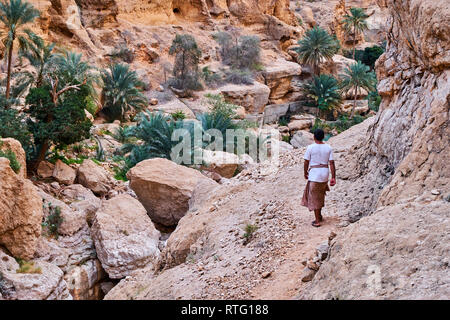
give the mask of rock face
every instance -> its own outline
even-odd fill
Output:
[[[354,200],[351,211],[360,213],[350,221],[361,219],[336,238],[330,252],[330,260],[323,264],[303,297],[311,299],[335,298],[344,299],[445,299],[449,294],[450,280],[448,276],[448,238],[450,169],[447,155],[450,150],[449,104],[450,98],[450,56],[449,25],[450,9],[446,1],[388,1],[379,2],[388,8],[391,14],[387,50],[377,61],[378,89],[383,99],[378,113],[367,133],[367,138],[354,150],[359,150],[356,154],[345,159],[348,170],[357,173],[348,181],[354,185],[365,185],[366,199]],[[359,189],[348,193],[349,198],[362,197]],[[371,213],[367,218],[360,216]]]
[[[86,213],[81,211],[75,210],[70,207],[62,201],[57,199],[46,193],[42,191],[39,191],[40,196],[42,197],[44,212],[44,217],[46,218],[50,215],[55,213],[56,208],[59,208],[60,215],[62,218],[62,222],[57,230],[58,234],[69,236],[74,234],[81,229],[86,225]]]
[[[160,235],[147,215],[145,208],[135,199],[128,195],[124,194],[103,202],[101,207],[95,216],[91,231],[98,257],[103,267],[108,274],[110,278],[119,279],[128,275],[133,271],[144,267],[157,261],[159,254],[158,243]]]
[[[449,138],[450,134],[449,118],[450,84],[450,26],[444,22],[450,15],[450,9],[445,1],[404,1],[400,3],[395,1],[385,1],[391,13],[390,21],[391,31],[388,35],[387,51],[379,58],[376,65],[379,82],[378,89],[383,99],[375,122],[368,134],[369,138],[358,158],[359,168],[374,187],[374,193],[363,206],[367,208],[373,207],[377,202],[382,205],[392,204],[403,198],[416,197],[431,189],[448,190],[450,179],[449,163],[446,155],[450,152]]]
[[[273,103],[282,103],[284,102],[283,98],[290,92],[293,90],[292,85],[292,80],[294,76],[300,75],[302,70],[300,65],[294,62],[290,62],[285,60],[279,60],[274,62],[271,66],[269,66],[265,69],[264,74],[265,84],[271,89],[269,97]]]
[[[295,133],[290,142],[293,147],[296,148],[302,148],[306,147],[311,144],[314,143],[314,138],[313,134],[307,131],[299,131]]]
[[[168,226],[174,226],[188,210],[188,202],[197,183],[208,178],[202,175],[199,171],[179,165],[167,159],[156,158],[142,161],[128,172],[127,176],[130,181],[130,186],[146,209],[152,221]]]
[[[110,189],[109,185],[110,183],[108,174],[105,169],[98,165],[90,159],[86,159],[81,165],[78,170],[77,177],[79,183],[85,187],[91,190],[95,193],[99,195],[103,195],[107,193]]]
[[[263,112],[264,108],[268,103],[269,97],[271,91],[269,87],[265,85],[255,81],[253,85],[237,85],[231,84],[220,88],[220,91],[223,95],[226,101],[238,105],[243,106],[247,112],[252,113],[259,113]]]
[[[60,183],[62,184],[69,185],[73,184],[76,178],[76,171],[72,168],[60,160],[57,160],[55,164],[55,165],[52,176]]]
[[[41,233],[41,224],[43,215],[42,208],[42,202],[35,188],[31,182],[14,173],[9,164],[9,160],[5,158],[0,158],[0,244],[4,245],[15,257],[26,259],[32,258],[36,248],[37,240]]]
[[[50,178],[53,176],[54,166],[55,165],[47,161],[41,161],[38,166],[37,171],[37,173],[40,177],[45,179]]]
[[[20,142],[12,138],[5,138],[1,139],[0,137],[0,150],[4,151],[9,150],[11,150],[15,154],[17,159],[21,166],[18,174],[24,178],[26,178],[26,169],[27,171],[26,162],[26,155],[24,150],[22,147]]]
[[[233,177],[240,163],[240,160],[238,156],[234,154],[221,151],[202,150],[203,154],[203,160],[206,165],[208,170],[215,172],[222,176],[222,177],[229,178]]]
[[[329,261],[321,266],[309,288],[305,288],[302,298],[309,299],[378,299],[447,299],[450,292],[450,278],[448,274],[450,230],[448,222],[450,218],[450,203],[441,200],[425,203],[405,203],[387,207],[381,207],[371,215],[350,226],[333,241]]]
[[[23,273],[17,272],[20,267],[13,257],[8,256],[0,250],[0,272],[1,276],[0,297],[9,300],[71,300],[72,298],[67,288],[67,285],[63,277],[63,272],[56,265],[41,261],[34,262],[34,268],[37,268],[36,273]]]

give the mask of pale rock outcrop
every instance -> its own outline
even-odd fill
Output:
[[[96,213],[91,230],[92,236],[94,240],[98,258],[111,279],[119,279],[129,275],[132,271],[143,268],[156,262],[159,256],[158,242],[160,235],[147,215],[146,211],[139,201],[126,194],[122,194],[111,199],[103,201],[101,208]]]
[[[365,114],[369,111],[368,100],[357,100],[356,103],[355,114]],[[354,101],[352,100],[344,100],[340,108],[340,112],[348,114],[350,114],[354,106]]]
[[[168,226],[174,226],[188,210],[188,203],[196,184],[203,180],[210,180],[197,170],[178,165],[170,160],[159,158],[154,159],[146,160],[139,163],[128,172],[127,176],[130,181],[130,186],[146,209],[148,214],[153,221]]]
[[[270,94],[271,91],[269,87],[265,85],[255,81],[252,85],[239,85],[231,84],[224,86],[219,89],[223,95],[226,101],[230,102],[237,105],[244,107],[247,112],[252,113],[258,113],[263,112],[264,108],[268,103]]]
[[[387,1],[386,5],[390,12],[389,22],[391,26],[388,36],[387,51],[378,59],[376,66],[377,76],[380,80],[378,88],[382,101],[374,123],[368,133],[368,139],[363,145],[358,154],[356,171],[363,172],[362,177],[367,180],[367,184],[373,186],[373,193],[361,206],[360,212],[367,212],[377,205],[386,205],[395,203],[400,199],[421,195],[426,190],[438,189],[447,191],[450,180],[449,164],[447,155],[450,151],[448,140],[450,133],[449,119],[450,79],[450,26],[442,21],[448,21],[450,10],[446,1]]]
[[[176,112],[182,111],[188,120],[189,119],[195,119],[195,116],[192,110],[184,103],[180,100],[178,99],[174,99],[172,100],[164,103],[160,103],[156,106],[153,106],[149,107],[150,112],[151,111],[160,111],[169,115]]]
[[[343,299],[347,300],[358,299],[433,299],[446,299],[450,292],[450,278],[448,274],[450,230],[448,222],[450,218],[450,203],[440,200],[431,202],[422,203],[406,201],[395,206],[381,207],[370,216],[364,218],[347,228],[332,241],[330,255],[327,262],[321,266],[310,287],[306,288],[301,298],[308,299]]]
[[[99,195],[103,195],[107,193],[110,189],[110,178],[108,174],[104,168],[98,165],[93,161],[89,159],[85,159],[78,169],[77,176],[77,180],[80,184],[89,189],[95,193]]]
[[[61,193],[65,200],[72,201],[69,205],[71,208],[77,211],[83,212],[86,218],[87,222],[91,224],[96,212],[101,206],[101,200],[95,196],[93,192],[79,184],[76,184],[65,187]]]
[[[292,84],[292,80],[294,76],[300,75],[302,70],[300,65],[297,63],[284,60],[278,60],[273,62],[271,66],[266,67],[263,73],[263,76],[265,80],[265,83],[271,90],[269,98],[273,101],[274,100],[278,100],[278,102],[283,102],[282,100],[287,94],[293,90]]]
[[[69,185],[73,184],[76,178],[76,170],[71,167],[60,160],[58,159],[55,164],[55,165],[52,176],[60,183],[62,184]]]
[[[0,267],[1,281],[0,292],[3,299],[10,300],[71,300],[72,298],[67,288],[67,285],[63,277],[63,272],[56,265],[41,261],[33,261],[34,268],[39,269],[38,273],[18,273],[19,265],[14,258],[7,255],[0,250]]]
[[[44,217],[47,218],[50,214],[54,214],[58,207],[59,208],[62,221],[58,229],[58,234],[65,235],[69,236],[74,234],[81,229],[86,225],[86,213],[72,209],[67,204],[62,201],[57,199],[39,189],[39,195],[41,196],[43,203]]]
[[[291,121],[288,125],[289,130],[292,131],[296,131],[308,129],[313,125],[313,121],[311,120],[306,119],[304,120],[295,120]]]
[[[11,138],[0,138],[0,150],[4,151],[11,150],[15,154],[17,159],[20,164],[20,170],[18,174],[24,178],[26,178],[26,173],[27,169],[26,164],[26,155],[24,150],[22,147],[21,143],[15,139]]]
[[[53,176],[53,172],[55,167],[55,165],[47,161],[41,161],[38,166],[37,171],[37,173],[40,177],[45,179],[50,178]]]
[[[291,137],[290,144],[295,148],[302,148],[306,147],[311,144],[314,143],[314,135],[307,131],[303,130],[301,131],[297,131],[292,138]]]
[[[231,153],[220,151],[202,150],[203,156],[203,161],[206,166],[206,169],[217,173],[223,177],[227,178],[231,178],[235,173],[240,163],[240,158],[236,155]]]
[[[0,158],[0,244],[4,245],[16,258],[28,259],[32,257],[35,251],[37,241],[41,233],[41,224],[43,215],[42,206],[42,202],[35,188],[31,182],[14,173],[9,164],[9,160],[5,158]]]
[[[332,61],[325,61],[321,64],[320,68],[322,73],[329,73],[335,76],[336,77],[338,77],[345,73],[346,69],[357,62],[351,58],[347,58],[343,56],[339,55],[334,55],[332,59]]]
[[[307,24],[307,25],[311,28],[317,25],[317,23],[314,17],[314,14],[311,8],[305,6],[301,8],[300,13],[303,23]]]
[[[74,300],[96,300],[100,299],[103,295],[101,290],[101,286],[100,281],[106,277],[106,274],[101,265],[100,260],[94,259],[73,268],[65,275],[65,279],[69,290]]]

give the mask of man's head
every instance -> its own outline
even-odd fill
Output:
[[[322,141],[323,140],[325,135],[323,130],[319,128],[314,131],[314,139],[318,141]]]

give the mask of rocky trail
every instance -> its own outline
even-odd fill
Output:
[[[311,280],[326,255],[329,241],[347,224],[345,206],[339,201],[349,184],[338,175],[337,185],[328,193],[326,206],[323,211],[324,223],[320,228],[311,227],[314,214],[300,204],[306,182],[303,176],[303,155],[306,148],[280,153],[280,167],[275,171],[267,170],[263,164],[253,166],[209,192],[209,196],[199,196],[200,201],[196,202],[196,195],[188,213],[181,221],[162,253],[165,259],[165,269],[151,277],[153,270],[139,271],[124,280],[107,295],[108,299],[295,299],[307,282]],[[329,143],[337,149],[338,169],[347,166],[338,160],[348,154],[347,150],[364,135],[373,120],[369,120],[334,138]],[[245,245],[245,229],[249,224],[256,227],[249,241]],[[318,258],[320,247],[326,252],[322,257]]]

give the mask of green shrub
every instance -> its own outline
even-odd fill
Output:
[[[208,100],[209,105],[210,103],[210,112],[214,115],[222,115],[225,117],[233,119],[237,116],[236,111],[236,110],[239,106],[229,103],[225,101],[222,95],[218,94],[207,94],[205,96]]]
[[[58,206],[53,206],[50,202],[47,207],[49,212],[49,215],[45,218],[43,224],[42,222],[42,227],[47,229],[48,233],[49,236],[53,236],[57,240],[59,235],[58,230],[63,221],[63,217],[61,215],[61,208]],[[44,205],[43,204],[45,210],[45,203]]]
[[[245,227],[244,232],[244,236],[243,234],[245,241],[244,239],[244,244],[248,243],[252,238],[254,234],[254,233],[258,228],[256,225],[248,224]]]
[[[27,261],[20,259],[16,259],[16,260],[19,265],[19,269],[16,270],[16,273],[36,274],[42,274],[42,270],[41,267],[37,267],[35,266],[33,261]]]
[[[102,99],[104,102],[102,113],[106,115],[109,120],[124,120],[125,113],[131,110],[135,111],[139,111],[146,107],[148,102],[146,97],[142,93],[141,87],[144,85],[135,71],[131,71],[128,65],[122,64],[111,64],[107,70],[102,70],[102,78],[104,83],[104,87],[102,93]]]
[[[220,46],[220,52],[223,64],[231,66],[233,69],[244,70],[252,70],[261,69],[260,58],[261,52],[259,36],[248,36],[246,35],[238,37],[238,33],[219,32],[213,36]]]
[[[339,107],[342,103],[342,99],[338,82],[333,76],[323,74],[319,76],[315,76],[309,83],[304,84],[302,88],[308,98],[312,99],[311,106],[315,107],[324,114],[329,112]]]
[[[6,101],[3,96],[0,96],[0,137],[7,138],[13,138],[19,141],[26,153],[27,161],[34,157],[35,151],[32,141],[32,136],[27,126],[24,115],[20,114],[17,110],[10,108],[6,108]]]
[[[278,125],[281,126],[288,126],[288,125],[290,121],[290,116],[281,116],[278,121]]]
[[[376,112],[378,112],[379,108],[380,105],[382,100],[380,95],[379,95],[377,90],[369,92],[369,93],[367,97],[368,103],[370,109]]]
[[[187,34],[181,35],[177,34],[173,41],[169,51],[169,55],[175,55],[175,61],[173,69],[173,75],[174,77],[169,80],[169,84],[176,89],[189,91],[202,89],[202,86],[200,82],[200,75],[198,71],[198,66],[201,55],[201,51],[198,46],[193,36]]]
[[[252,73],[248,70],[230,69],[232,70],[229,70],[225,71],[225,82],[229,83],[238,84],[242,84],[249,85],[254,83],[254,81]]]
[[[129,49],[126,43],[122,43],[115,47],[109,55],[113,60],[115,60],[119,59],[127,63],[131,63],[135,60],[135,55],[133,51]]]
[[[178,110],[178,111],[171,113],[171,115],[172,119],[176,121],[183,120],[187,117],[186,116],[182,110]]]
[[[0,150],[0,157],[4,157],[8,159],[9,159],[11,168],[17,175],[20,171],[21,167],[21,165],[17,159],[16,155],[12,150],[8,150],[4,151]],[[1,149],[3,143],[0,139],[0,147]]]
[[[201,77],[204,81],[207,86],[211,88],[216,88],[222,84],[222,79],[220,75],[216,73],[210,71],[208,67],[206,65],[203,69],[202,67]]]

